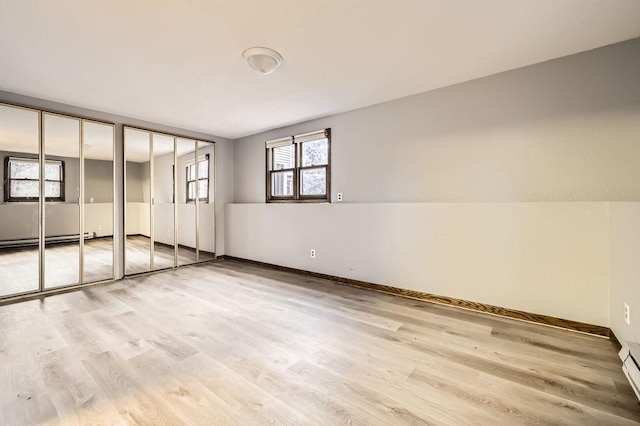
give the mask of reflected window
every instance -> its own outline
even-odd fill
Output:
[[[190,164],[187,164],[186,168],[187,182],[186,192],[187,196],[186,203],[195,202],[196,192],[197,190],[198,201],[201,203],[209,203],[209,154],[206,155],[201,157],[196,165],[195,161]]]
[[[37,201],[39,198],[39,164],[38,159],[28,158],[5,157],[5,201],[10,202],[18,202]],[[64,161],[47,160],[45,163],[45,201],[65,201],[64,186]]]

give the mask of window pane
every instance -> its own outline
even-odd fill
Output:
[[[188,180],[190,181],[194,181],[195,179],[195,165],[193,164],[188,166]]]
[[[11,197],[18,197],[23,198],[27,197],[34,198],[39,198],[39,181],[18,181],[12,180],[10,189],[11,193]]]
[[[45,178],[46,180],[50,180],[61,181],[61,166],[58,164],[45,164]]]
[[[61,196],[61,186],[60,182],[45,182],[45,197],[48,198],[60,198]]]
[[[302,166],[304,167],[316,165],[324,165],[328,164],[328,139],[324,138],[326,139],[322,139],[304,143],[302,143]]]
[[[24,179],[39,179],[39,163],[37,162],[10,161],[11,178]]]
[[[195,182],[189,182],[188,185],[188,189],[187,196],[188,200],[194,200],[195,198]]]
[[[293,196],[293,171],[288,171],[286,172],[278,172],[272,173],[271,188],[271,196]]]
[[[199,175],[199,179],[206,178],[209,176],[209,160],[199,161],[199,169],[198,171]]]
[[[206,199],[208,195],[208,180],[200,180],[199,183],[199,192],[198,197],[201,199]]]
[[[295,167],[295,152],[294,145],[288,145],[286,146],[273,148],[273,170],[289,169]]]
[[[301,195],[326,195],[326,168],[317,168],[319,169],[301,170]]]

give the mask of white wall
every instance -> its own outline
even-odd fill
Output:
[[[234,201],[251,204],[228,206],[226,254],[365,280],[607,326],[609,322],[609,236],[608,201],[640,201],[640,83],[640,38],[626,42],[382,104],[258,134],[237,140],[234,146]],[[328,127],[332,129],[332,205],[265,205],[265,140]],[[314,264],[308,257],[310,247],[320,251]],[[345,203],[335,205],[336,193],[343,192]]]
[[[620,341],[634,341],[640,344],[640,202],[628,202],[626,203],[611,203],[610,212],[610,327]],[[623,313],[623,307],[625,302],[629,304],[631,309],[630,324],[625,323]]]
[[[227,252],[234,256],[398,287],[606,326],[608,322],[608,207],[606,203],[485,203],[463,204],[417,203],[389,203],[381,204],[294,205],[232,204],[227,208]],[[311,247],[317,251],[317,259],[311,259],[309,253]]]

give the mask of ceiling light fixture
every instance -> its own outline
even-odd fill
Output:
[[[252,69],[255,71],[265,75],[271,73],[282,64],[283,60],[282,56],[277,52],[271,49],[263,47],[253,47],[244,51],[242,55]]]

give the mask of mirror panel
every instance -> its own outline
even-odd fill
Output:
[[[151,270],[151,253],[150,210],[151,203],[150,186],[150,150],[151,136],[149,132],[125,127],[124,132],[126,179],[126,206],[125,229],[126,234],[125,247],[125,275],[149,271]]]
[[[0,193],[0,272],[0,297],[37,291],[39,287],[39,155],[40,148],[39,137],[39,115],[37,111],[0,104],[0,166],[3,178],[3,189]],[[27,159],[31,161],[20,162],[19,159]]]
[[[83,269],[83,282],[94,282],[113,278],[114,245],[113,238],[113,187],[114,183],[113,168],[113,155],[115,127],[110,125],[83,120],[84,183],[84,231],[88,235],[84,242]]]
[[[44,267],[44,288],[48,289],[80,283],[80,119],[48,113],[43,113],[43,143],[45,155],[44,183],[45,189],[44,226],[45,236]]]
[[[196,208],[195,204],[196,184],[196,176],[198,171],[195,165],[196,140],[177,138],[177,162],[176,199],[178,210],[178,265],[184,265],[197,262],[196,242]]]
[[[199,141],[198,146],[199,166],[198,171],[199,187],[198,213],[199,255],[198,257],[199,261],[209,260],[215,258],[215,248],[214,195],[214,180],[215,176],[214,169],[215,162],[214,143]]]
[[[173,191],[174,183],[173,179],[174,173],[174,138],[168,135],[153,133],[153,140],[153,231],[154,250],[153,265],[154,270],[174,267],[175,257],[174,234],[174,214]]]

